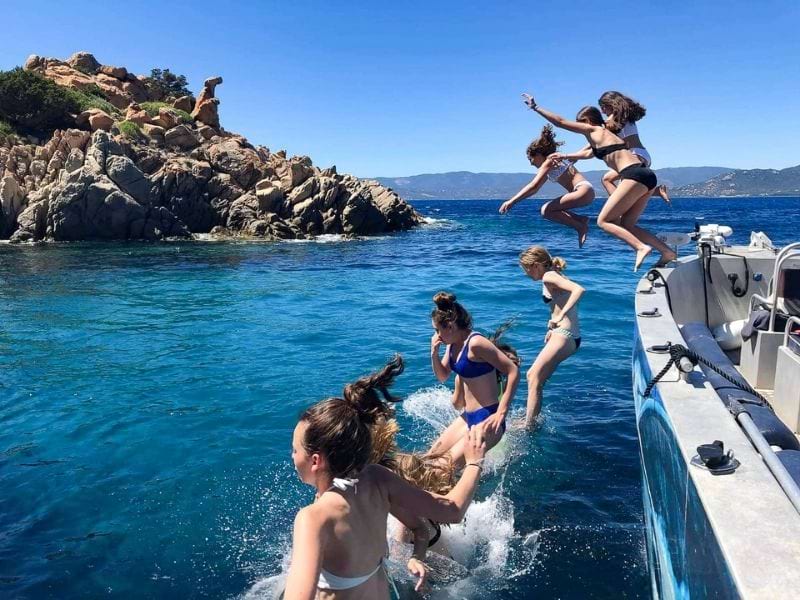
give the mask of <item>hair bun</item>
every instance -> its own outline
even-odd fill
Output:
[[[456,301],[456,296],[448,292],[441,291],[433,296],[433,301],[440,310],[447,310],[451,309],[454,305]]]
[[[552,265],[555,270],[560,272],[565,270],[567,266],[567,262],[562,258],[558,256],[554,256],[556,257],[552,257]]]

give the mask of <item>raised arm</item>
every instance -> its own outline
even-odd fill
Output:
[[[443,343],[438,333],[433,334],[431,341],[431,363],[434,374],[440,382],[446,381],[449,376],[451,371],[448,360],[449,354],[449,346],[445,346],[446,350],[443,358],[439,354],[439,350]]]
[[[548,328],[555,328],[571,308],[576,305],[585,291],[583,287],[560,274],[554,271],[547,271],[542,278],[543,282],[569,292],[570,295],[558,314],[551,315],[551,319],[548,324]]]
[[[541,187],[545,181],[547,174],[555,162],[548,157],[539,169],[533,179],[513,196],[502,204],[499,210],[500,214],[505,214],[517,203],[526,198],[535,194]]]
[[[401,510],[442,523],[456,523],[461,521],[475,493],[482,469],[481,464],[486,452],[486,446],[480,426],[470,429],[465,437],[464,454],[467,463],[459,480],[451,491],[445,496],[434,494],[415,487],[387,469],[378,465],[371,465],[367,467],[375,472],[380,483],[387,491],[390,504],[390,510],[394,515],[396,510]]]
[[[523,93],[522,96],[526,105],[557,127],[588,136],[596,126],[589,124],[567,119],[536,104],[535,100],[531,95]]]
[[[299,511],[295,519],[294,526],[291,562],[288,575],[286,589],[284,595],[285,600],[314,600],[317,594],[317,588],[322,562],[322,550],[324,542],[323,521],[310,506]]]

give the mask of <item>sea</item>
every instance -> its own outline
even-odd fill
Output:
[[[650,594],[643,520],[641,479],[631,386],[634,287],[643,273],[633,273],[634,251],[593,227],[582,250],[573,231],[541,219],[538,199],[519,204],[509,215],[498,215],[499,200],[413,201],[427,224],[413,231],[353,241],[327,235],[313,241],[258,242],[82,243],[0,246],[0,598],[274,598],[279,592],[288,563],[294,514],[313,499],[313,490],[298,481],[290,457],[291,436],[299,413],[315,401],[340,394],[345,384],[378,368],[396,352],[404,356],[407,369],[396,383],[401,448],[422,452],[455,415],[449,404],[450,389],[436,381],[429,363],[431,297],[440,290],[452,291],[471,313],[477,330],[487,332],[513,317],[506,340],[518,349],[526,370],[542,347],[548,315],[539,284],[527,278],[516,263],[520,251],[536,243],[567,260],[566,274],[587,289],[579,305],[584,343],[577,353],[562,364],[546,386],[540,423],[532,434],[512,426],[524,413],[526,387],[524,376],[513,405],[510,432],[495,450],[464,524],[444,529],[451,554],[425,598],[647,598]],[[731,225],[731,243],[747,244],[751,230],[764,231],[778,246],[798,239],[799,198],[732,198],[728,199],[675,199],[671,207],[654,198],[640,223],[652,231],[690,232],[697,222]],[[399,556],[390,567],[404,598],[416,598]],[[599,200],[586,213],[596,216]]]

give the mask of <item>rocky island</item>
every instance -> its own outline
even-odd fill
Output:
[[[410,229],[423,222],[419,214],[395,193],[377,182],[337,173],[335,167],[320,169],[306,156],[287,157],[286,153],[251,144],[244,136],[226,131],[219,122],[217,87],[223,82],[221,77],[208,78],[196,99],[190,93],[177,97],[156,78],[133,75],[126,68],[99,64],[93,55],[80,51],[65,61],[32,55],[22,68],[0,74],[0,238],[13,241],[158,240],[208,234],[215,239],[295,239],[327,234],[366,235]],[[34,97],[39,106],[26,106]]]

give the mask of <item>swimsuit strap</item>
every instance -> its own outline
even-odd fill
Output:
[[[359,479],[351,478],[333,478],[332,484],[326,491],[331,491],[335,489],[343,492],[348,490],[346,488],[352,487],[357,494],[357,484],[359,481]]]

